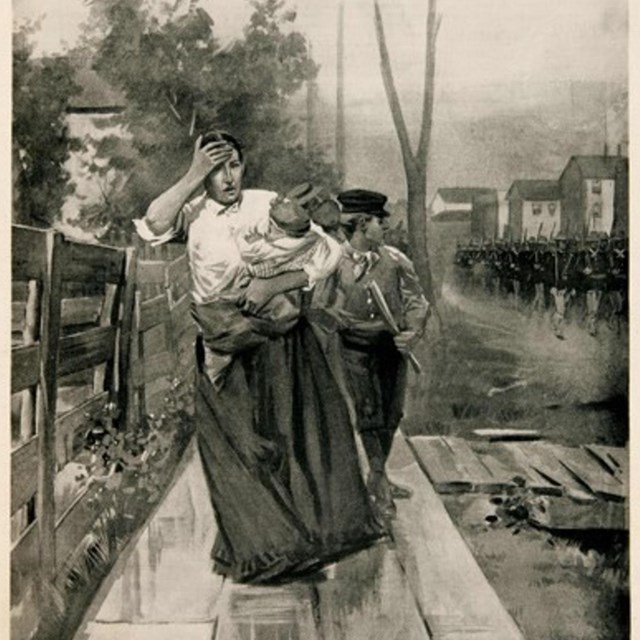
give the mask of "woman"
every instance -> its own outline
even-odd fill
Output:
[[[196,413],[198,444],[220,532],[213,551],[216,570],[237,580],[259,582],[296,576],[379,539],[384,533],[373,517],[359,470],[356,450],[347,408],[310,324],[302,315],[284,327],[274,322],[267,332],[268,340],[245,349],[239,344],[231,351],[217,348],[221,336],[206,330],[207,322],[197,312],[234,290],[242,257],[236,241],[245,229],[267,217],[276,193],[241,189],[245,158],[240,144],[229,134],[214,132],[198,139],[191,166],[184,176],[151,204],[143,220],[137,222],[138,232],[145,239],[160,243],[185,233],[192,277],[194,308],[204,334],[199,344]],[[248,315],[257,315],[275,296],[312,287],[315,280],[327,274],[327,264],[335,254],[335,245],[323,235],[324,251],[318,251],[318,260],[270,278],[253,278],[240,294],[239,303]],[[224,362],[224,376],[219,377],[221,358]],[[204,194],[191,196],[204,185]]]

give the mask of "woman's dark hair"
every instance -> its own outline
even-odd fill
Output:
[[[212,142],[216,142],[225,141],[236,150],[240,161],[243,162],[244,158],[243,147],[242,143],[236,138],[228,132],[220,130],[212,130],[203,134],[200,146],[201,148]]]

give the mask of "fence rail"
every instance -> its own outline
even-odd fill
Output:
[[[12,638],[28,638],[34,631],[25,620],[35,625],[45,606],[49,584],[64,581],[66,563],[93,526],[100,513],[99,501],[92,500],[94,489],[90,484],[70,498],[57,493],[64,480],[64,470],[81,455],[89,418],[110,402],[118,404],[120,429],[131,428],[147,412],[159,406],[173,378],[190,376],[194,368],[193,342],[196,331],[188,310],[189,273],[182,244],[160,248],[118,247],[71,242],[57,232],[12,225],[12,320],[11,427],[12,431],[11,484],[12,545],[11,554],[12,608],[22,612],[12,629]]]

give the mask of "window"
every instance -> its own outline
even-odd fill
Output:
[[[601,203],[597,202],[592,204],[591,210],[591,214],[593,218],[600,218],[602,214],[602,207]]]
[[[548,204],[548,211],[550,216],[554,216],[556,212],[557,208],[557,204],[555,202],[551,202],[549,203]]]
[[[532,206],[532,212],[534,216],[537,216],[542,214],[542,204],[540,203],[533,203]]]
[[[600,194],[602,193],[602,189],[601,180],[597,179],[598,180],[594,179],[591,183],[591,192],[594,194]]]

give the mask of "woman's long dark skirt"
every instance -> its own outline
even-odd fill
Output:
[[[217,392],[204,372],[199,371],[196,398],[196,418],[199,448],[219,529],[213,552],[216,570],[239,581],[261,581],[284,577],[315,561],[319,564],[332,561],[345,554],[367,546],[384,535],[383,528],[374,518],[360,473],[354,437],[346,406],[311,327],[303,320],[290,332],[237,357],[231,365],[222,388]]]

